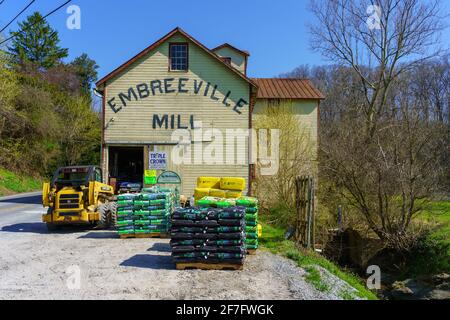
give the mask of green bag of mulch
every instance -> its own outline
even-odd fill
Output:
[[[202,258],[207,257],[209,253],[207,252],[191,252],[189,253],[180,253],[174,254],[171,256],[178,258]]]
[[[225,260],[230,259],[241,259],[243,258],[243,254],[237,253],[210,253],[209,256],[210,258],[215,259],[221,259]]]
[[[142,209],[138,209],[134,211],[134,215],[141,216],[146,216],[150,215],[150,211]]]
[[[204,197],[196,202],[198,206],[203,208],[208,207],[216,207],[218,202],[221,201],[221,198],[213,197]]]
[[[121,221],[126,220],[133,220],[133,214],[117,214],[117,220]]]
[[[134,207],[143,207],[147,206],[148,208],[149,204],[149,201],[141,200],[134,200],[134,204],[133,202]]]
[[[135,234],[149,234],[150,232],[150,230],[146,229],[137,229],[139,230],[135,230]]]
[[[242,241],[240,240],[210,240],[212,241],[207,241],[207,245],[226,246],[238,246],[242,244]]]
[[[118,200],[119,201],[134,200],[137,196],[136,194],[121,194],[120,196],[119,194],[117,198]]]
[[[162,220],[167,222],[168,221],[168,217],[162,216],[148,216],[145,218],[151,221],[154,220]]]
[[[216,232],[221,233],[223,233],[238,232],[242,231],[242,228],[240,227],[234,227],[222,226],[224,227],[219,227],[215,228]]]
[[[149,225],[148,228],[149,230],[163,232],[167,232],[167,226],[163,225]]]
[[[246,221],[246,226],[255,227],[256,227],[258,223],[256,219],[255,221]]]
[[[154,186],[147,188],[143,188],[142,191],[142,193],[159,193],[160,191],[160,187],[158,186]]]
[[[218,214],[218,219],[238,219],[242,218],[242,213],[234,212],[223,212]]]
[[[163,216],[168,215],[171,213],[167,210],[165,209],[162,209],[158,210],[151,210],[149,213],[150,215],[155,216]]]
[[[120,221],[133,220],[133,216],[118,216],[117,219],[117,221]]]
[[[234,206],[229,202],[225,201],[218,201],[216,204],[217,208],[226,208]]]
[[[150,220],[150,224],[153,225],[159,225],[166,224],[167,222],[167,220]]]
[[[258,217],[256,214],[246,214],[245,216],[245,220],[248,221],[257,221]]]
[[[245,242],[246,245],[254,245],[258,246],[259,242],[258,239],[249,239],[247,238]]]
[[[258,212],[258,208],[256,207],[247,207],[246,209],[246,213],[251,214],[257,214]]]
[[[256,250],[260,247],[257,245],[246,245],[246,249],[249,250]]]
[[[133,220],[125,220],[121,221],[117,221],[117,224],[119,227],[124,226],[132,226],[134,222]]]
[[[149,205],[152,206],[164,206],[166,204],[166,200],[164,199],[158,199],[156,200],[152,200],[148,201]]]
[[[128,235],[135,234],[134,229],[130,229],[132,230],[118,230],[118,234],[121,235]]]
[[[258,239],[258,234],[256,233],[246,233],[246,238],[249,239]]]
[[[146,201],[150,201],[157,200],[165,199],[169,198],[170,200],[169,194],[163,193],[155,193],[151,194],[143,194],[140,196],[140,200]]]
[[[133,206],[133,202],[135,201],[131,200],[118,200],[117,202],[118,208],[125,207]]]
[[[252,207],[257,207],[258,205],[258,200],[257,198],[249,197],[242,197],[236,200],[236,204],[237,206]]]
[[[257,226],[246,226],[246,233],[257,233]]]
[[[117,215],[124,215],[122,216],[129,214],[133,214],[133,210],[128,207],[122,207],[124,208],[119,208],[117,211]]]
[[[135,226],[146,226],[150,224],[150,220],[135,220],[134,222]]]
[[[134,229],[134,225],[121,225],[123,226],[118,226],[117,229],[121,231],[128,230],[132,230]]]

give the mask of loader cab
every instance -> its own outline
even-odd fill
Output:
[[[51,182],[51,188],[56,188],[57,191],[67,187],[78,188],[82,186],[88,186],[90,182],[102,182],[102,172],[100,168],[95,166],[83,166],[81,167],[67,167],[59,168],[55,173]]]

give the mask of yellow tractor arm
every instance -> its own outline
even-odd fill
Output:
[[[42,203],[44,207],[49,207],[50,205],[50,183],[47,182],[43,184],[42,195]]]
[[[113,187],[99,182],[90,182],[89,185],[89,204],[91,205],[95,205],[99,203],[99,198],[101,198],[100,202],[104,202],[107,198],[111,197],[114,195],[114,191]]]

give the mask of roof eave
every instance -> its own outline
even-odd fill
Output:
[[[250,56],[250,53],[247,51],[242,50],[228,43],[224,43],[210,50],[213,52],[216,51],[225,47],[228,47],[248,57]]]
[[[256,89],[258,88],[258,85],[252,80],[242,73],[231,66],[227,65],[220,57],[197,40],[178,27],[176,28],[160,39],[124,63],[104,77],[96,82],[96,86],[99,90],[104,87],[107,81],[116,76],[126,68],[132,64],[136,61],[141,58],[173,36],[177,33],[180,33],[205,51],[218,61],[223,65],[236,74],[244,80],[250,84]]]

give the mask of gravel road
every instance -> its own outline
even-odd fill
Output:
[[[40,222],[40,215],[45,211],[40,204],[40,194],[27,194],[13,197],[0,198],[0,299],[239,299],[339,299],[339,292],[352,289],[333,276],[322,270],[323,275],[332,288],[328,293],[320,292],[305,280],[306,271],[298,267],[291,261],[264,251],[255,256],[248,257],[243,271],[202,271],[198,270],[176,271],[170,257],[169,239],[119,239],[114,231],[100,231],[73,229],[55,233],[48,233],[45,224]],[[79,287],[73,280],[79,269],[80,273]]]

